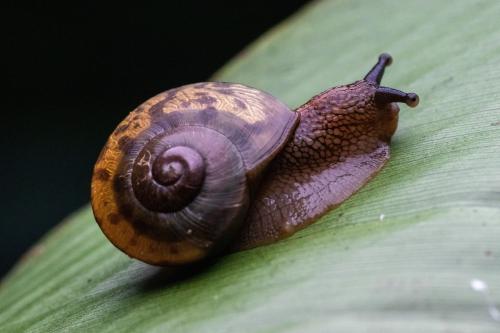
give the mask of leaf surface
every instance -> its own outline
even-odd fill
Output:
[[[421,104],[415,110],[402,107],[398,132],[393,139],[391,160],[381,173],[357,194],[316,223],[288,239],[269,246],[225,256],[194,273],[155,268],[132,260],[114,248],[101,234],[88,207],[77,212],[35,246],[3,282],[0,288],[0,332],[28,331],[35,332],[81,331],[118,332],[132,331],[193,332],[492,332],[500,332],[500,315],[494,306],[500,306],[500,23],[500,1],[350,1],[316,1],[262,37],[216,75],[216,79],[244,83],[269,92],[294,107],[326,88],[361,79],[382,51],[390,52],[396,61],[386,72],[383,84],[420,94]]]

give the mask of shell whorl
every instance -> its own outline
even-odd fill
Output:
[[[285,144],[297,122],[297,116],[274,97],[254,89],[237,84],[206,83],[185,86],[165,92],[147,101],[136,109],[121,123],[110,137],[95,166],[92,184],[92,206],[96,220],[104,233],[112,243],[130,256],[149,263],[162,265],[181,264],[197,261],[223,248],[240,228],[246,215],[252,190],[266,166]]]
[[[154,140],[146,145],[134,162],[132,170],[132,188],[135,196],[142,205],[151,211],[166,213],[178,211],[190,203],[199,192],[202,186],[205,175],[205,170],[206,166],[203,157],[193,148],[186,146],[172,146],[165,144],[159,140]]]
[[[128,146],[128,151],[121,163],[115,185],[115,200],[122,215],[127,217],[134,226],[135,230],[159,242],[166,241],[172,244],[187,242],[204,253],[215,251],[239,228],[248,207],[249,197],[245,166],[238,150],[228,138],[215,130],[197,125],[186,125],[175,129],[166,129],[161,126],[153,126],[142,133],[140,138]]]

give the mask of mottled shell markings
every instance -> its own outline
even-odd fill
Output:
[[[92,205],[96,219],[104,233],[115,245],[131,256],[153,264],[179,264],[198,260],[220,249],[240,227],[248,208],[249,196],[260,179],[260,173],[287,142],[298,119],[285,105],[266,93],[239,84],[201,83],[177,88],[158,95],[145,102],[120,123],[104,147],[95,166],[92,187]],[[194,177],[188,167],[194,156],[167,156],[176,149],[181,152],[193,151],[195,155],[199,154],[206,167],[199,179],[203,183],[188,196],[187,189],[183,184]],[[168,177],[170,172],[181,172],[173,178],[172,184],[161,180],[157,177]],[[167,160],[157,165],[160,157]]]

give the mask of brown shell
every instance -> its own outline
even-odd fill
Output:
[[[113,244],[130,256],[152,264],[182,264],[199,260],[220,249],[239,228],[246,214],[249,194],[254,192],[260,175],[276,154],[284,147],[298,122],[298,115],[271,95],[243,85],[211,82],[188,85],[162,93],[146,101],[121,122],[109,138],[95,165],[91,191],[93,212],[100,228]],[[141,177],[151,175],[152,165],[163,149],[155,147],[157,143],[169,147],[180,145],[199,152],[207,167],[197,198],[183,208],[151,212],[134,196],[137,191],[131,181],[139,169]],[[212,185],[220,195],[210,195]],[[222,205],[222,213],[215,210]],[[184,222],[177,223],[180,215]],[[147,169],[140,169],[145,164]]]

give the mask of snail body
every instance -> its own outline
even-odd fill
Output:
[[[314,97],[294,112],[270,94],[240,84],[211,82],[192,84],[161,93],[142,104],[120,123],[108,140],[95,165],[91,190],[93,211],[100,228],[112,243],[130,256],[151,264],[162,265],[176,265],[192,263],[225,250],[241,250],[271,243],[293,234],[348,198],[374,176],[389,158],[389,142],[397,126],[398,101],[416,107],[419,96],[380,86],[384,68],[393,60],[384,53],[364,79],[349,85],[332,88]]]

